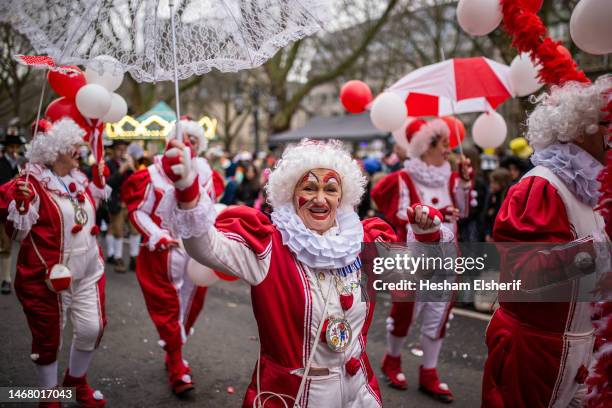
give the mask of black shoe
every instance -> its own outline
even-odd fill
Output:
[[[11,283],[7,281],[2,281],[1,288],[0,290],[2,294],[7,295],[9,295],[11,292]]]
[[[129,266],[129,270],[135,272],[136,270],[136,257],[131,257],[130,259]]]
[[[126,272],[126,268],[122,259],[116,259],[114,263],[114,266],[115,272],[120,273],[124,273]]]
[[[114,265],[115,263],[115,258],[113,256],[109,256],[108,258],[107,256],[106,263],[109,265]]]

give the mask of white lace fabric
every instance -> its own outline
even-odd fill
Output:
[[[283,244],[287,245],[300,261],[312,268],[332,269],[341,268],[353,263],[361,251],[361,246],[364,234],[362,225],[357,214],[353,211],[338,211],[336,215],[336,227],[323,235],[318,234],[308,229],[296,213],[292,204],[287,204],[274,209],[271,220],[281,233]]]
[[[8,22],[27,37],[33,46],[36,54],[49,55],[62,65],[85,65],[97,55],[110,55],[120,62],[113,69],[129,72],[138,82],[153,82],[174,79],[170,9],[167,1],[153,0],[84,0],[78,1],[48,0],[3,2],[0,6],[0,21]],[[178,79],[204,74],[214,68],[224,72],[233,72],[260,66],[276,53],[280,48],[314,33],[323,27],[330,16],[328,0],[252,0],[248,2],[239,0],[200,0],[196,1],[175,1],[175,15]],[[94,67],[102,71],[106,63],[98,62]]]
[[[25,214],[21,214],[16,207],[16,203],[14,200],[10,202],[8,210],[7,220],[13,222],[13,228],[20,231],[26,232],[31,230],[31,229],[36,223],[39,217],[38,206],[38,202],[39,198],[35,196],[35,198],[30,204],[28,210]]]
[[[412,158],[404,162],[404,168],[415,181],[423,185],[430,187],[439,187],[445,185],[448,181],[451,175],[451,170],[450,163],[446,162],[440,167],[429,165],[418,158]]]
[[[213,204],[210,198],[205,194],[200,194],[200,198],[195,208],[186,210],[180,209],[174,194],[174,190],[169,190],[164,194],[155,212],[161,219],[162,227],[171,231],[172,235],[181,239],[196,238],[200,237],[213,227],[216,217],[216,212]]]

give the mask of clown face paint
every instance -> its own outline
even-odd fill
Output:
[[[340,176],[335,172],[329,169],[317,168],[307,172],[297,184],[294,191],[294,206],[298,215],[306,227],[318,233],[323,234],[333,226],[335,222],[336,211],[340,201],[342,193],[341,182]]]

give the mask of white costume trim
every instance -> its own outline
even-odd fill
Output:
[[[30,231],[31,229],[36,223],[39,217],[39,198],[40,197],[36,196],[29,206],[28,210],[25,214],[21,214],[16,207],[16,203],[14,200],[9,203],[8,213],[7,220],[12,222],[14,229],[21,231]]]
[[[440,119],[434,119],[421,126],[418,131],[413,134],[408,143],[407,153],[410,158],[418,158],[426,152],[430,146],[433,140],[437,136],[450,136],[450,131],[446,123]]]
[[[404,167],[412,179],[422,185],[429,187],[438,187],[446,185],[452,174],[450,163],[446,161],[442,166],[433,166],[426,163],[419,158],[416,157],[404,162]]]
[[[271,215],[272,221],[281,233],[283,244],[287,245],[300,261],[312,268],[323,268],[327,269],[344,267],[353,263],[361,251],[361,243],[363,239],[363,227],[358,216],[352,209],[347,211],[338,211],[336,217],[337,228],[332,228],[323,235],[317,234],[306,227],[295,211],[293,204],[286,204],[275,209]]]
[[[332,140],[325,142],[312,141],[304,138],[300,143],[286,148],[271,174],[265,188],[268,195],[268,200],[275,209],[293,201],[294,190],[301,177],[308,171],[319,168],[331,169],[337,172],[341,179],[342,196],[339,209],[349,210],[358,205],[365,190],[366,180],[357,162],[353,160],[340,141]]]
[[[163,195],[163,196],[155,213],[161,218],[162,227],[171,231],[172,235],[183,239],[190,238],[197,238],[203,236],[207,231],[213,227],[216,217],[216,211],[212,201],[207,194],[201,194],[198,203],[194,208],[186,210],[180,209],[176,200],[174,192],[170,191]]]

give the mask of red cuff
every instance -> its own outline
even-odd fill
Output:
[[[178,202],[188,203],[194,201],[198,197],[200,193],[200,189],[198,176],[196,176],[192,184],[188,187],[180,191],[177,187],[175,190],[175,195]]]
[[[420,234],[415,233],[415,238],[420,242],[439,242],[441,239],[441,230],[439,229],[435,231],[430,233]]]

